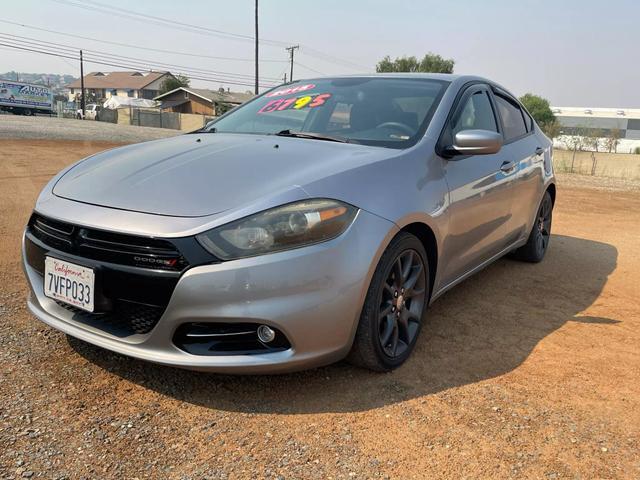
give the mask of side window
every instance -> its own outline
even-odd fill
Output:
[[[519,106],[501,95],[496,94],[495,97],[498,110],[502,119],[505,140],[508,141],[523,135],[527,133],[528,130],[526,126],[522,111]]]
[[[476,129],[487,130],[495,132],[498,131],[495,117],[487,92],[483,91],[478,91],[469,96],[452,120],[452,136],[461,131]]]

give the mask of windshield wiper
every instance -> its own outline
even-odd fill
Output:
[[[307,132],[293,132],[288,129],[284,129],[274,134],[280,136],[298,138],[303,138],[321,140],[337,142],[344,143],[348,143],[351,141],[346,138],[338,136],[332,136],[315,133]]]
[[[188,132],[186,133],[189,134],[193,134],[212,133],[217,133],[217,129],[215,127],[208,129],[202,128],[194,131]]]

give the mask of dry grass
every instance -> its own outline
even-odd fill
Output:
[[[594,175],[600,177],[620,178],[632,180],[640,180],[640,155],[630,154],[599,152],[595,153],[596,165]],[[586,175],[591,175],[593,163],[592,156],[592,152],[576,152],[575,157],[575,161],[573,161],[573,151],[554,149],[554,167],[557,172],[562,173],[576,173]]]

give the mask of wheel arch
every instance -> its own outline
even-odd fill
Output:
[[[400,231],[409,233],[417,237],[423,245],[427,254],[427,257],[429,269],[429,300],[430,300],[435,281],[438,264],[438,246],[436,237],[434,231],[427,224],[420,222],[414,222],[406,225],[401,228]]]
[[[555,183],[550,183],[546,189],[546,191],[548,191],[551,197],[553,206],[555,205],[556,197],[556,187]]]

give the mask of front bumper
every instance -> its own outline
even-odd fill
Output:
[[[75,314],[44,295],[42,275],[26,262],[23,238],[23,264],[31,289],[27,307],[40,320],[65,333],[98,346],[129,356],[156,363],[191,369],[233,373],[275,373],[310,368],[331,363],[345,357],[350,350],[367,288],[380,255],[397,229],[393,223],[361,210],[345,234],[329,242],[284,252],[190,268],[180,276],[166,308],[159,321],[149,333],[119,336],[74,318]],[[190,322],[211,323],[254,323],[270,325],[285,334],[292,347],[283,351],[234,355],[192,355],[178,348],[173,342],[174,333],[179,326]]]

